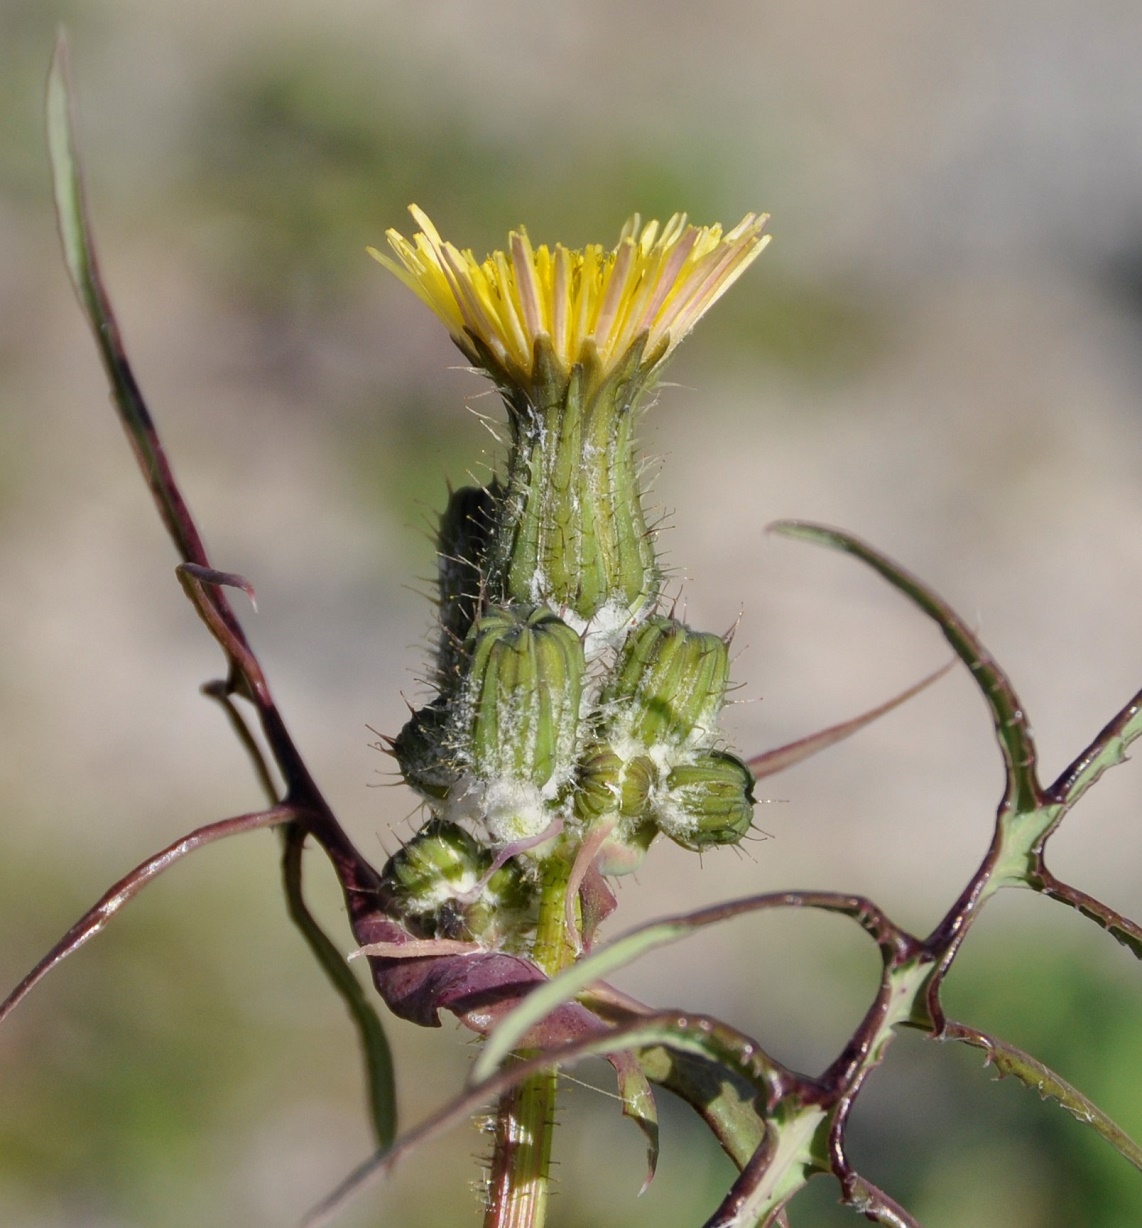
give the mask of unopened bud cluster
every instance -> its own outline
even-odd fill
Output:
[[[511,260],[499,255],[482,264],[442,242],[420,214],[425,230],[412,243],[389,234],[401,264],[382,258],[446,320],[458,345],[494,379],[506,404],[511,435],[504,480],[453,492],[438,535],[438,639],[431,677],[438,695],[414,714],[392,744],[404,779],[423,796],[431,817],[385,868],[386,889],[411,928],[427,937],[470,939],[488,945],[526,948],[541,864],[551,857],[573,863],[588,840],[599,872],[616,875],[635,868],[659,833],[691,851],[738,842],[750,828],[753,801],[749,768],[725,749],[717,727],[729,674],[727,641],[659,613],[661,575],[642,505],[633,433],[639,401],[680,336],[761,248],[761,220],[751,216],[726,237],[672,220],[664,230],[628,228],[614,253],[535,250],[514,234]]]
[[[554,855],[573,860],[587,835],[603,826],[597,866],[606,875],[634,870],[660,832],[691,851],[738,842],[750,828],[753,798],[748,767],[724,749],[717,725],[730,675],[726,639],[652,611],[659,598],[658,572],[651,554],[630,581],[634,555],[602,550],[592,598],[577,589],[578,608],[569,610],[565,575],[550,567],[554,595],[536,581],[523,592],[512,580],[513,542],[534,564],[536,535],[526,530],[550,515],[551,501],[567,507],[563,493],[537,481],[523,504],[508,484],[454,491],[440,526],[438,574],[440,621],[434,676],[440,694],[414,713],[392,744],[404,777],[424,798],[432,817],[385,870],[401,912],[427,936],[508,942],[531,918],[526,897],[537,860]],[[637,490],[631,485],[625,512],[610,491],[607,516],[642,525]],[[545,433],[540,444],[528,441],[536,463],[554,467],[567,459],[546,454],[563,441]],[[503,849],[519,849],[489,878],[495,855]],[[579,472],[590,462],[578,450],[573,460]],[[581,519],[572,528],[580,536],[588,532]],[[641,543],[653,538],[640,528]]]

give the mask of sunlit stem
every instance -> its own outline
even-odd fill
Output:
[[[550,1164],[557,1095],[557,1071],[545,1070],[530,1076],[502,1098],[497,1109],[493,1155],[488,1180],[488,1198],[483,1228],[541,1228],[545,1221],[550,1182]],[[555,854],[543,863],[539,914],[534,961],[550,976],[555,976],[574,960],[577,943],[567,930],[566,895],[571,868],[571,858]],[[524,1059],[535,1055],[530,1051],[520,1051]]]

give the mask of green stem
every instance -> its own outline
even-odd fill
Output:
[[[545,1221],[550,1181],[550,1166],[557,1091],[557,1071],[547,1070],[529,1077],[502,1098],[497,1108],[484,1228],[542,1228]],[[558,852],[543,863],[539,915],[533,960],[551,977],[573,962],[575,952],[566,932],[566,895],[572,860]],[[520,1058],[534,1056],[533,1051],[520,1051]]]

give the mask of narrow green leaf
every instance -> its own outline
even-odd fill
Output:
[[[614,971],[650,951],[679,940],[701,928],[755,912],[780,908],[814,908],[851,917],[885,950],[906,944],[910,939],[874,905],[862,897],[830,892],[807,892],[791,891],[754,896],[683,914],[639,927],[575,963],[554,979],[533,989],[522,1003],[499,1023],[473,1066],[469,1079],[473,1083],[484,1078],[517,1046],[522,1037],[556,1007],[573,998]]]
[[[619,1093],[623,1106],[623,1115],[635,1124],[647,1141],[647,1171],[640,1193],[644,1193],[650,1185],[656,1172],[660,1148],[660,1134],[656,1102],[646,1074],[634,1056],[626,1056],[625,1060],[617,1057],[615,1068]]]
[[[84,209],[82,184],[74,144],[74,134],[69,77],[69,64],[66,39],[61,31],[56,43],[49,73],[46,105],[48,148],[52,173],[58,224],[69,274],[89,318],[94,315],[85,228],[83,222]]]
[[[859,539],[840,530],[816,524],[791,520],[776,522],[768,527],[774,532],[846,552],[866,563],[936,622],[951,646],[970,671],[991,711],[1001,752],[1005,761],[1007,781],[1004,802],[1006,807],[1020,813],[1033,811],[1047,799],[1037,779],[1037,755],[1029,723],[1010,680],[968,626],[946,603],[914,576]]]
[[[115,316],[101,279],[84,192],[81,162],[77,150],[66,38],[62,33],[58,37],[49,74],[47,97],[47,133],[57,218],[68,271],[92,333],[111,386],[115,404],[164,523],[183,561],[209,566],[201,539],[173,480],[171,469],[126,355]]]
[[[1142,1148],[1106,1114],[1072,1085],[1040,1061],[1014,1046],[966,1025],[948,1022],[942,1038],[960,1041],[985,1051],[985,1064],[994,1065],[999,1077],[1012,1076],[1025,1085],[1038,1092],[1041,1097],[1055,1100],[1080,1122],[1091,1127],[1135,1167],[1142,1170]]]
[[[305,903],[302,891],[302,852],[307,832],[298,824],[293,822],[286,830],[283,858],[283,882],[289,915],[299,930],[326,976],[345,1004],[357,1029],[365,1068],[367,1096],[371,1119],[378,1146],[383,1149],[391,1146],[396,1136],[397,1126],[396,1095],[392,1055],[381,1021],[341,953],[321,929]]]
[[[638,1059],[648,1079],[679,1097],[703,1119],[730,1159],[741,1170],[762,1143],[765,1133],[765,1122],[757,1107],[758,1093],[743,1077],[726,1068],[693,1055],[656,1046],[639,1052]]]

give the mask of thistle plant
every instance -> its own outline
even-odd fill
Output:
[[[495,1106],[483,1212],[485,1228],[537,1228],[546,1220],[558,1071],[594,1055],[612,1064],[624,1112],[645,1134],[651,1179],[658,1156],[655,1087],[679,1096],[700,1117],[740,1172],[706,1225],[790,1225],[790,1203],[812,1177],[833,1175],[843,1204],[872,1221],[901,1228],[919,1221],[852,1165],[846,1127],[859,1094],[901,1027],[977,1047],[998,1070],[1055,1099],[1141,1169],[1142,1149],[1065,1078],[999,1038],[947,1017],[940,995],[945,978],[982,906],[1001,888],[1026,888],[1078,910],[1142,958],[1142,927],[1051,873],[1044,848],[1072,806],[1142,731],[1142,691],[1120,710],[1054,783],[1043,784],[1028,720],[1011,682],[963,620],[917,578],[848,533],[786,521],[774,531],[844,551],[870,567],[933,621],[977,684],[993,723],[1006,774],[992,839],[977,869],[930,935],[910,934],[868,898],[829,891],[785,890],[669,917],[612,939],[601,935],[617,904],[609,880],[652,862],[655,841],[668,840],[695,855],[746,839],[753,823],[754,782],[849,735],[932,680],[861,716],[749,760],[735,752],[718,724],[731,678],[727,637],[687,625],[667,599],[634,439],[640,415],[677,344],[766,247],[765,216],[751,213],[733,228],[629,220],[613,248],[534,247],[523,228],[484,261],[444,240],[419,208],[413,238],[389,231],[389,254],[372,253],[438,316],[469,363],[493,382],[506,408],[507,450],[498,478],[453,491],[439,521],[432,695],[387,742],[404,781],[423,801],[416,830],[379,870],[352,845],[326,803],[291,738],[227,595],[248,582],[211,564],[130,368],[99,272],[79,174],[61,45],[49,87],[49,132],[67,265],[99,347],[121,418],[180,559],[177,578],[228,662],[225,678],[205,688],[233,721],[269,799],[266,808],[206,825],[137,866],[65,935],[0,1007],[2,1019],[54,965],[96,933],[154,875],[203,844],[260,826],[281,829],[287,908],[357,1025],[378,1150],[307,1216],[307,1225],[329,1222],[347,1198],[423,1139]],[[878,947],[882,969],[863,1018],[827,1069],[807,1074],[784,1067],[757,1040],[710,1016],[635,1001],[605,979],[637,956],[753,911],[820,909],[850,918]],[[399,1136],[390,1053],[371,1000],[305,905],[301,850],[311,840],[325,852],[342,886],[353,948],[392,1015],[431,1027],[445,1010],[484,1040],[466,1087],[428,1121]]]

